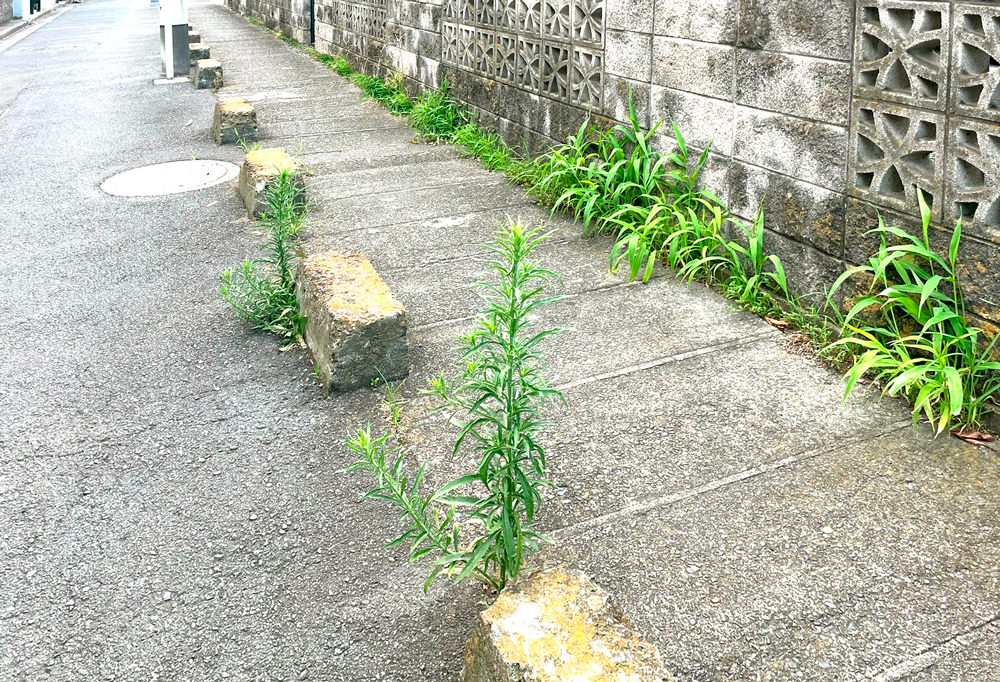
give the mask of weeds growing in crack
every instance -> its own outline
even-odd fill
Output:
[[[864,375],[871,374],[885,395],[901,396],[911,404],[915,423],[923,415],[940,433],[952,426],[973,428],[979,425],[985,407],[1000,391],[1000,365],[993,353],[998,338],[987,341],[984,330],[969,324],[964,295],[956,268],[962,233],[961,221],[955,226],[946,255],[939,255],[932,245],[930,232],[931,210],[918,189],[923,231],[916,237],[901,229],[885,225],[881,217],[873,233],[880,237],[880,247],[865,265],[848,269],[834,284],[831,295],[849,281],[869,283],[865,293],[852,301],[851,309],[842,318],[842,338],[832,346],[849,348],[857,359],[846,375],[845,400]]]
[[[456,453],[467,440],[480,459],[477,472],[461,477],[428,494],[422,490],[426,469],[422,466],[411,480],[406,474],[406,451],[390,445],[390,434],[374,437],[369,424],[346,444],[358,458],[347,470],[370,472],[377,484],[365,497],[392,502],[407,528],[390,546],[408,543],[411,562],[433,555],[434,565],[425,583],[425,590],[440,574],[460,581],[471,577],[498,591],[521,574],[528,553],[545,539],[534,528],[541,497],[540,490],[546,484],[546,455],[539,441],[546,425],[540,416],[544,401],[561,397],[544,376],[541,343],[558,329],[537,330],[531,321],[538,309],[557,299],[546,294],[548,287],[559,281],[555,274],[540,267],[531,256],[545,237],[514,222],[498,234],[489,249],[493,257],[489,268],[497,282],[476,285],[486,307],[470,332],[462,337],[463,365],[458,379],[449,383],[443,375],[432,381],[430,392],[442,401],[440,408],[459,429],[454,448]]]
[[[266,242],[257,248],[263,253],[260,257],[247,259],[237,267],[226,269],[220,276],[220,293],[238,314],[255,328],[273,333],[291,342],[301,340],[305,321],[300,312],[295,293],[295,267],[301,256],[296,240],[305,214],[303,192],[297,172],[289,169],[283,169],[268,183],[264,196],[264,210],[257,223],[265,232]]]

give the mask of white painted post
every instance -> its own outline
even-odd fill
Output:
[[[187,0],[160,0],[160,21],[162,56],[166,77],[170,79],[188,73],[189,55],[189,47],[187,43],[188,21]]]

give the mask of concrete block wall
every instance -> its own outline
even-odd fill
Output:
[[[935,236],[944,244],[959,217],[964,220],[964,275],[974,311],[984,322],[1000,323],[1000,152],[1000,9],[996,2],[878,0],[316,0],[316,48],[344,55],[357,67],[376,74],[402,73],[414,91],[449,83],[452,93],[513,142],[537,150],[564,139],[589,117],[602,125],[627,118],[629,92],[644,126],[666,121],[656,142],[663,149],[672,148],[669,121],[676,121],[694,154],[711,148],[703,180],[739,217],[749,220],[763,203],[771,250],[781,255],[795,290],[803,293],[823,290],[848,265],[864,262],[877,244],[864,233],[876,224],[872,204],[901,226],[919,230],[916,187],[929,194],[935,213]]]
[[[0,24],[2,24],[13,19],[13,4],[12,0],[0,0]]]
[[[270,29],[277,31],[306,45],[313,41],[311,28],[312,14],[312,0],[224,0],[229,8],[262,23]]]

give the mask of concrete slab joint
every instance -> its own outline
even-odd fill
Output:
[[[220,61],[212,59],[202,59],[195,62],[195,69],[193,83],[197,89],[217,89],[222,87],[223,83],[223,74],[222,65]]]
[[[213,138],[217,144],[233,144],[243,142],[255,142],[258,138],[257,116],[253,105],[243,98],[224,98],[217,101],[214,114],[213,127]]]
[[[280,148],[266,148],[252,151],[247,154],[240,172],[239,185],[239,192],[246,208],[248,216],[252,219],[259,217],[264,209],[264,199],[269,183],[283,170],[297,170],[298,166],[285,150]],[[304,182],[300,174],[297,179],[300,184]]]
[[[397,380],[406,377],[409,372],[406,311],[365,257],[360,255],[326,252],[314,255],[304,260],[298,272],[296,292],[302,314],[306,319],[305,340],[314,360],[321,382],[328,391],[342,392],[370,385],[373,379]]]
[[[637,637],[607,593],[581,572],[558,567],[536,573],[504,590],[493,605],[481,613],[466,648],[462,682],[649,682],[673,679],[664,669],[656,647]]]

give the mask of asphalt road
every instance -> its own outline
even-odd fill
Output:
[[[145,0],[90,0],[65,12],[0,53],[0,445],[0,680],[267,680],[448,679],[457,676],[462,639],[470,626],[476,594],[441,587],[424,597],[419,573],[380,547],[395,529],[392,514],[356,502],[360,492],[336,472],[348,462],[340,442],[348,428],[372,416],[373,393],[366,390],[343,399],[326,399],[311,378],[311,365],[299,351],[281,353],[274,339],[250,332],[230,314],[218,295],[216,277],[223,268],[244,258],[258,240],[231,185],[154,198],[114,198],[98,189],[103,179],[130,168],[195,157],[240,161],[239,149],[215,147],[209,136],[215,94],[185,85],[153,85],[159,71],[156,13]]]

